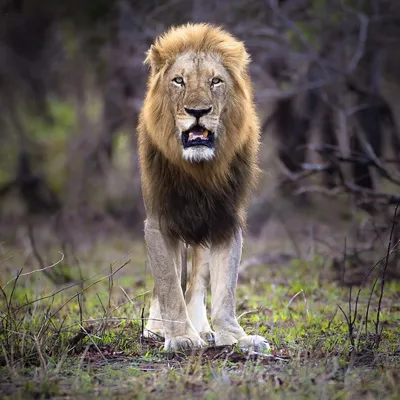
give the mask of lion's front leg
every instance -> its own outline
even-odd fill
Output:
[[[181,349],[201,347],[205,344],[200,337],[194,328],[189,318],[180,283],[181,256],[179,249],[179,243],[168,238],[161,232],[158,222],[156,218],[147,218],[145,225],[145,239],[147,248],[148,258],[154,281],[156,298],[158,299],[161,317],[163,321],[165,336],[165,349],[177,350]]]
[[[238,273],[242,250],[242,233],[240,229],[231,242],[223,246],[213,246],[211,249],[211,263],[210,267],[211,283],[212,305],[211,316],[213,328],[215,331],[215,339],[216,345],[230,345],[238,343],[240,347],[248,349],[267,349],[269,346],[263,337],[255,335],[247,335],[238,322],[235,315],[236,296],[236,292]]]
[[[205,296],[210,277],[209,267],[210,255],[209,249],[206,249],[196,245],[193,249],[192,264],[192,269],[190,283],[185,295],[189,317],[193,325],[202,338],[207,342],[212,343],[214,340],[214,336],[207,318],[207,314],[205,302]]]

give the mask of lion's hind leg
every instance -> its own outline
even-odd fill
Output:
[[[205,296],[210,277],[209,262],[210,250],[197,246],[193,247],[192,268],[190,282],[185,296],[189,317],[193,325],[202,338],[205,342],[214,343],[214,333],[211,329],[207,316],[205,301]]]
[[[145,337],[158,340],[164,340],[165,336],[164,326],[162,320],[159,303],[155,289],[153,291],[150,308],[148,320],[143,334]]]

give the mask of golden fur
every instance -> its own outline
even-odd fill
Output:
[[[257,156],[259,145],[259,124],[254,107],[252,87],[247,68],[250,59],[243,44],[222,29],[206,24],[188,24],[170,30],[158,39],[148,52],[146,62],[151,68],[146,96],[139,120],[138,139],[143,196],[146,209],[145,236],[149,263],[155,283],[146,334],[156,333],[165,337],[165,348],[173,350],[205,346],[204,338],[214,337],[216,345],[229,345],[237,343],[242,347],[262,349],[269,348],[264,338],[256,335],[247,335],[235,318],[235,293],[242,248],[242,230],[248,199],[257,177]],[[182,269],[181,250],[183,242],[190,244],[195,253],[190,284],[187,292],[183,294],[180,284]],[[198,141],[190,148],[183,145],[188,131],[201,127],[216,143],[209,147],[208,137],[200,146]],[[204,296],[209,281],[211,283],[213,332],[207,319]],[[195,157],[186,157],[186,149],[193,150]]]
[[[149,143],[158,148],[169,161],[189,174],[206,188],[212,186],[217,187],[228,179],[230,164],[235,155],[245,151],[247,160],[251,168],[251,173],[249,177],[249,187],[253,187],[258,172],[256,164],[259,145],[259,123],[253,101],[253,91],[247,68],[250,58],[245,49],[244,45],[222,29],[208,24],[188,24],[183,26],[172,28],[158,39],[148,52],[145,63],[150,65],[151,71],[148,82],[148,89],[141,115],[138,131],[139,135],[138,143],[141,161],[144,196],[149,197],[153,195],[150,191],[148,179],[151,179],[151,166],[147,165],[143,154],[148,150]],[[169,111],[169,98],[167,92],[163,90],[162,81],[167,68],[172,65],[178,55],[190,51],[201,53],[214,53],[220,56],[222,63],[232,78],[233,82],[233,90],[229,95],[227,106],[221,122],[229,134],[230,140],[220,144],[216,158],[211,165],[185,163],[181,156],[180,143],[176,140],[168,140],[168,146],[159,146],[164,140],[158,136],[169,138],[174,129],[175,123],[174,116]]]

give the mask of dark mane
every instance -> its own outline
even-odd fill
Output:
[[[216,245],[221,244],[231,239],[235,232],[242,224],[239,211],[247,199],[250,187],[252,172],[252,167],[245,152],[236,155],[231,164],[228,179],[217,189],[205,188],[184,171],[170,162],[161,152],[152,145],[148,145],[145,155],[146,160],[145,164],[149,168],[153,197],[150,201],[150,211],[159,217],[162,231],[171,236],[192,245]]]

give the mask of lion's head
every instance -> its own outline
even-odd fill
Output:
[[[219,164],[228,165],[231,159],[246,145],[256,149],[258,142],[258,121],[253,107],[251,83],[247,71],[249,57],[242,43],[223,30],[207,24],[187,24],[187,25],[171,29],[152,44],[145,61],[151,68],[146,99],[144,104],[142,120],[153,144],[171,161],[187,169],[189,164]]]

